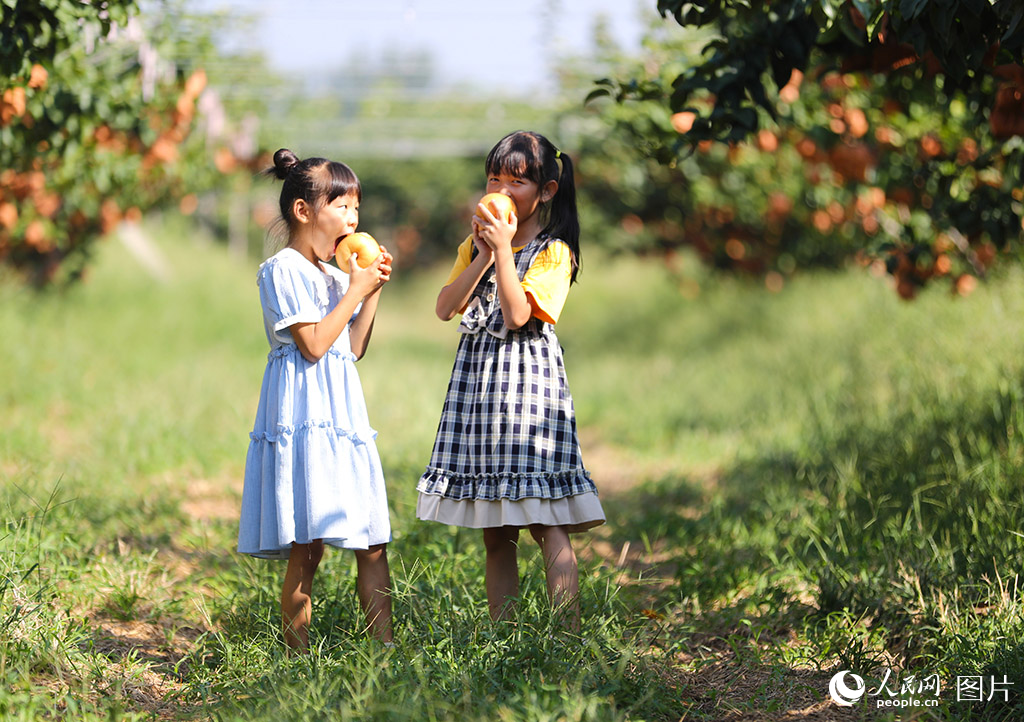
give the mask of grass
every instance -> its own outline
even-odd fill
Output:
[[[672,270],[657,261],[603,258],[593,252],[559,324],[587,458],[604,497],[610,523],[579,541],[584,627],[578,637],[560,633],[546,606],[537,550],[523,544],[521,612],[514,624],[492,624],[486,617],[480,535],[414,521],[415,482],[428,456],[454,353],[455,330],[436,321],[429,309],[446,268],[411,275],[387,289],[370,352],[359,366],[389,483],[397,647],[388,650],[364,637],[355,598],[352,555],[329,552],[317,581],[313,653],[293,659],[282,652],[276,610],[282,566],[233,554],[242,465],[266,350],[253,282],[255,263],[238,261],[171,221],[153,231],[170,276],[164,283],[147,276],[115,239],[103,246],[87,283],[58,293],[34,294],[6,281],[0,288],[0,320],[9,340],[0,361],[0,632],[0,719],[468,719],[472,720],[1017,719],[1024,710],[1024,622],[1021,603],[1024,386],[1024,274],[1013,268],[961,300],[935,287],[909,305],[864,271],[800,275],[775,295],[743,280],[710,277],[693,264]],[[879,686],[885,674],[941,677],[938,706],[879,711],[876,694],[851,709],[829,701],[828,679],[845,668]],[[956,701],[957,678],[1003,679],[1009,693],[977,702]]]

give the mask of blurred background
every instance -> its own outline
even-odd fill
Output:
[[[70,21],[23,3],[11,14],[12,40],[2,59],[10,77],[3,101],[0,195],[0,260],[39,286],[76,278],[85,270],[93,242],[121,222],[156,213],[184,215],[241,256],[267,256],[277,188],[257,175],[278,147],[347,161],[366,188],[362,226],[394,251],[401,271],[423,267],[450,256],[482,187],[482,161],[488,149],[508,131],[531,127],[575,157],[586,246],[663,258],[674,269],[680,252],[714,268],[753,278],[777,292],[798,269],[839,268],[853,261],[889,277],[901,298],[910,299],[933,279],[968,294],[1000,255],[1017,258],[1021,232],[1020,141],[1024,71],[1008,60],[1020,54],[1020,41],[1005,10],[1006,37],[953,24],[959,33],[926,38],[935,51],[915,49],[916,25],[866,42],[864,6],[834,0],[805,15],[760,16],[761,10],[732,10],[735,20],[716,29],[717,14],[696,15],[683,27],[650,0],[538,0],[517,4],[391,0],[373,5],[173,0],[115,4],[95,18],[67,3]],[[694,280],[679,276],[685,293],[698,293]],[[48,66],[34,61],[48,53],[58,60]]]
[[[598,719],[832,719],[827,682],[836,668],[881,677],[884,664],[911,673],[1024,679],[1024,616],[1017,576],[1024,561],[1024,274],[1020,262],[1024,212],[1024,17],[1017,2],[831,0],[740,3],[635,0],[291,2],[10,0],[0,7],[0,324],[6,340],[0,365],[0,718],[322,719],[326,708],[360,719]],[[482,603],[483,566],[478,537],[415,521],[415,484],[429,456],[458,336],[432,309],[484,185],[483,158],[497,140],[517,128],[539,130],[575,160],[584,265],[558,325],[587,464],[607,505],[608,522],[581,542],[585,644],[565,644],[551,630],[537,558],[524,544],[524,614],[511,637],[491,626]],[[325,558],[313,663],[284,656],[277,636],[278,569],[233,554],[244,459],[267,352],[255,283],[256,266],[285,241],[275,229],[280,184],[260,175],[278,147],[348,162],[364,185],[360,225],[395,253],[397,270],[382,299],[370,352],[358,366],[385,469],[391,506],[398,651],[372,650],[361,635],[348,554]],[[1000,701],[943,707],[944,719],[1021,719],[1024,702],[1018,692]]]
[[[558,143],[580,135],[575,111],[581,110],[591,77],[584,67],[599,52],[613,54],[619,46],[638,50],[644,26],[654,11],[637,3],[538,2],[516,5],[464,2],[424,3],[398,1],[366,6],[350,3],[309,2],[293,8],[276,3],[219,3],[213,0],[192,7],[231,17],[231,28],[242,19],[248,29],[216,36],[224,78],[218,83],[210,70],[211,84],[225,108],[245,108],[252,150],[294,146],[300,156],[317,155],[345,160],[357,170],[366,190],[362,225],[395,251],[402,269],[450,256],[451,244],[460,237],[483,183],[482,162],[492,144],[510,130],[532,128],[549,135]],[[259,230],[277,206],[258,200],[274,194],[257,188],[247,216],[258,221],[247,243],[259,250]],[[241,244],[239,227],[220,229]]]

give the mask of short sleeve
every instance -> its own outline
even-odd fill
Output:
[[[462,272],[468,268],[472,260],[472,253],[474,245],[471,234],[459,245],[457,258],[447,280],[444,285],[447,286],[454,282]]]
[[[529,299],[534,311],[533,315],[551,324],[556,324],[569,291],[572,268],[572,254],[565,242],[555,241],[538,254],[524,276],[522,285]]]
[[[270,326],[276,333],[296,323],[315,323],[321,321],[324,315],[318,300],[318,294],[315,278],[310,274],[303,273],[301,268],[282,258],[273,258],[260,269],[258,280],[261,303]]]

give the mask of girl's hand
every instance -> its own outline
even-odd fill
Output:
[[[493,251],[501,249],[511,248],[511,242],[516,233],[518,226],[518,218],[513,212],[508,219],[498,218],[485,206],[478,203],[477,214],[473,216],[474,242],[477,242],[477,237]]]
[[[351,281],[349,291],[357,293],[359,298],[363,298],[379,289],[390,280],[392,269],[393,256],[387,251],[385,247],[381,245],[381,252],[366,269],[362,268],[357,262],[357,254],[353,253],[349,259]]]
[[[377,286],[379,288],[389,281],[393,269],[392,265],[394,260],[393,255],[389,253],[385,247],[381,244],[381,252],[379,269],[381,273],[381,279]]]
[[[473,225],[473,241],[478,253],[478,257],[480,257],[488,264],[492,261],[493,250],[491,246],[480,236],[479,227],[475,222]]]

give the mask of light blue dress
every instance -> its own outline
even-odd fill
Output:
[[[349,284],[348,276],[327,263],[320,270],[294,249],[286,248],[264,262],[258,270],[258,287],[270,349],[246,463],[237,551],[262,558],[287,559],[293,542],[306,543],[318,539],[340,548],[362,549],[391,540],[384,478],[375,442],[376,432],[371,428],[351,346],[348,326],[321,360],[311,364],[299,351],[288,327],[298,322],[318,322],[339,303]]]

